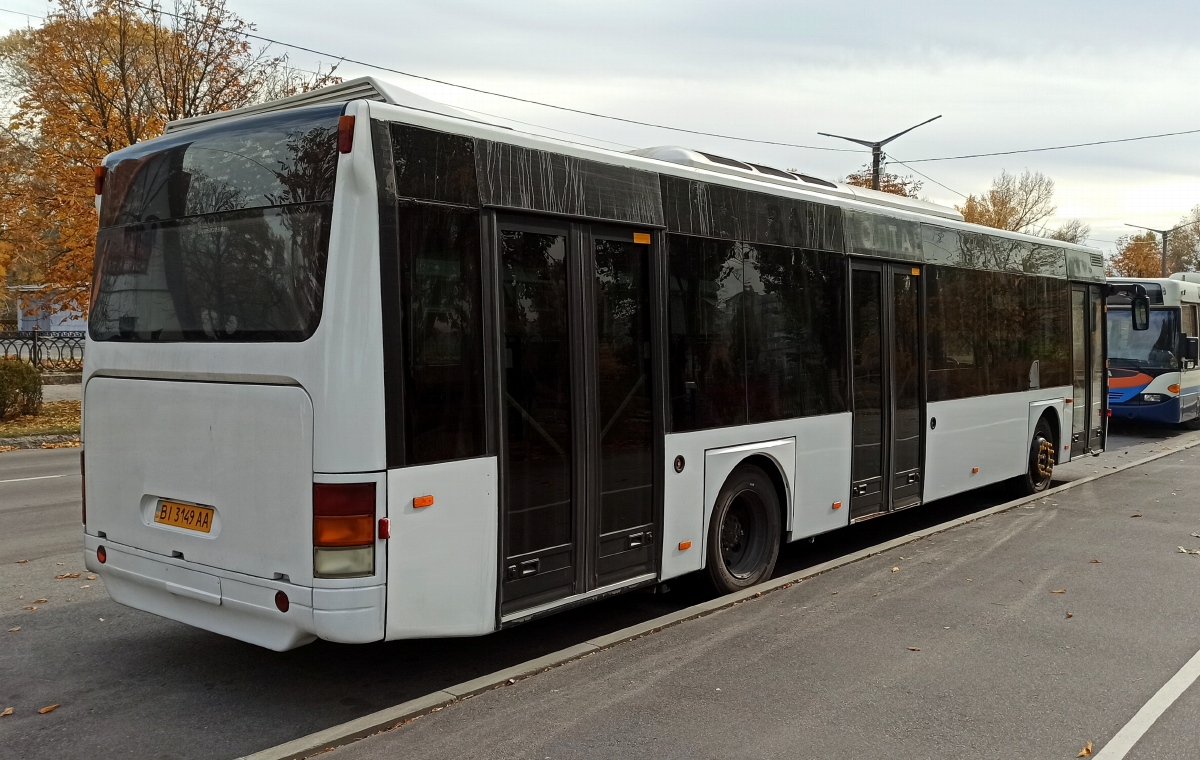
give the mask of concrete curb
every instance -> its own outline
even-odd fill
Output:
[[[78,434],[59,434],[55,435],[36,435],[0,438],[0,447],[13,446],[23,449],[38,449],[47,443],[56,443],[76,442],[81,439]]]
[[[408,721],[488,690],[500,687],[599,651],[732,606],[884,552],[1085,484],[1137,467],[1200,445],[1200,437],[1170,449],[1058,486],[1035,495],[1017,499],[894,539],[769,581],[739,592],[714,599],[604,635],[550,654],[452,686],[378,712],[242,757],[237,760],[298,760],[348,744],[371,735],[396,728]]]

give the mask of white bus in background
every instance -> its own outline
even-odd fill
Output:
[[[1055,463],[1104,448],[1104,263],[1096,250],[964,224],[954,210],[682,148],[616,152],[547,139],[482,122],[366,78],[258,107],[172,123],[164,136],[110,155],[98,173],[100,224],[84,378],[86,564],[124,604],[280,651],[320,638],[342,642],[481,634],[600,597],[699,571],[722,593],[768,578],[781,545],[1001,480],[1032,492],[1047,487]]]
[[[1150,303],[1150,329],[1143,332],[1133,331],[1129,315],[1131,298],[1119,292],[1108,296],[1108,347],[1109,381],[1108,402],[1114,418],[1168,424],[1184,423],[1191,427],[1200,427],[1200,367],[1197,362],[1200,339],[1198,312],[1200,308],[1200,273],[1176,273],[1167,278],[1114,278],[1112,284],[1139,284],[1144,288]]]

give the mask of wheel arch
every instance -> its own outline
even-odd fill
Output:
[[[762,453],[758,453],[744,458],[730,474],[730,478],[736,470],[744,466],[755,466],[764,471],[771,480],[778,500],[780,515],[780,528],[781,542],[786,544],[790,526],[790,496],[792,488],[787,479],[779,462],[769,455]]]

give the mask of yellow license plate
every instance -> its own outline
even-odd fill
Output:
[[[214,512],[212,508],[174,502],[164,500],[160,502],[159,507],[154,517],[154,522],[161,524],[207,533],[211,531]]]

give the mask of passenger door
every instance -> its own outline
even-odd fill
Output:
[[[502,535],[502,617],[657,571],[656,482],[660,399],[654,384],[651,237],[648,231],[503,216],[498,220],[498,257],[503,416],[501,425]]]
[[[1106,320],[1104,302],[1100,286],[1072,283],[1071,289],[1073,406],[1071,444],[1073,453],[1084,453],[1099,450],[1103,447],[1106,427],[1107,401],[1105,330]]]
[[[921,328],[920,268],[855,260],[851,265],[851,331],[853,422],[853,447],[850,519],[857,520],[922,503],[924,438],[923,381],[924,373]]]

